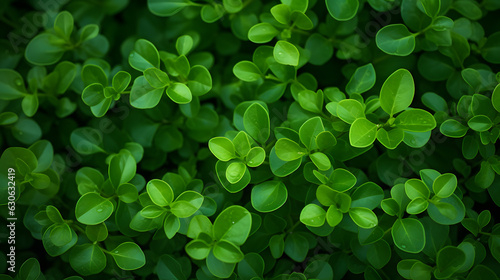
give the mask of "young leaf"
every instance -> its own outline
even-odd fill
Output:
[[[365,118],[359,118],[354,121],[351,126],[349,132],[349,138],[351,146],[358,148],[362,148],[370,146],[375,141],[377,132],[377,125]]]
[[[396,117],[394,124],[398,127],[406,131],[419,132],[424,132],[432,130],[436,127],[436,122],[433,116],[428,112],[424,110],[420,109],[410,109],[403,112]]]
[[[251,194],[251,201],[252,205],[257,211],[262,212],[271,212],[279,208],[286,202],[288,195],[287,189],[284,184],[280,181],[268,181],[257,185],[253,187]]]
[[[118,267],[124,270],[135,270],[140,268],[145,265],[146,261],[145,256],[142,250],[136,243],[130,242],[124,242],[116,247],[116,248],[110,251],[111,255],[115,261]]]
[[[300,54],[297,48],[292,44],[286,41],[281,40],[276,43],[276,44],[274,48],[273,53],[274,58],[278,63],[286,65],[297,66],[299,65],[299,58]]]
[[[405,25],[401,24],[392,24],[385,26],[377,32],[376,37],[376,43],[379,49],[390,55],[402,56],[406,56],[411,54],[415,48],[415,36],[417,35],[411,33]]]
[[[323,225],[325,221],[326,215],[326,211],[321,207],[315,204],[307,204],[302,210],[300,214],[300,221],[306,225],[313,227],[319,227]]]
[[[387,78],[382,86],[380,93],[380,103],[383,110],[391,116],[409,107],[412,102],[414,96],[415,88],[413,77],[409,71],[405,69],[399,69],[393,73]]]
[[[341,1],[333,0],[326,0],[326,6],[328,10],[330,15],[335,19],[339,21],[347,21],[353,18],[356,14],[359,7],[359,0],[339,0]]]
[[[104,198],[98,194],[90,192],[82,195],[76,204],[75,211],[75,215],[78,221],[84,224],[89,225],[95,225],[103,222],[109,218],[114,211],[114,207],[110,200]]]
[[[246,132],[254,139],[263,144],[267,141],[270,135],[270,125],[269,114],[267,110],[261,105],[257,103],[254,103],[247,108],[243,116],[243,124]]]
[[[143,71],[149,68],[154,67],[159,68],[160,58],[159,54],[155,46],[151,42],[144,39],[140,39],[135,42],[133,51],[129,54],[128,60],[131,67],[139,71]]]
[[[346,87],[346,91],[349,95],[354,94],[361,94],[371,89],[374,85],[376,81],[376,74],[373,65],[370,63],[363,66],[357,68],[353,75],[351,77]]]
[[[411,218],[406,218],[404,219],[397,219],[392,228],[391,232],[395,245],[400,249],[406,252],[411,253],[418,253],[423,250],[426,241],[424,229],[421,222],[415,219]]]
[[[374,212],[371,210],[367,208],[363,207],[354,207],[349,210],[349,214],[354,223],[358,225],[359,227],[367,229],[375,227],[378,223],[378,219]]]
[[[236,157],[234,144],[228,138],[222,137],[216,137],[209,140],[209,148],[210,150],[219,160],[224,161],[228,161]]]

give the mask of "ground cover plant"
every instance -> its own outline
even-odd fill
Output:
[[[438,279],[495,280],[500,274],[500,224],[496,215],[500,203],[500,157],[496,149],[500,131],[500,0],[293,0],[158,0],[138,1],[116,0],[91,1],[41,0],[17,1],[7,0],[0,3],[1,38],[0,43],[0,186],[1,230],[0,279],[162,279],[321,280],[344,279]]]

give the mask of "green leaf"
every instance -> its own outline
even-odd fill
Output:
[[[0,100],[14,100],[23,97],[27,91],[25,87],[23,77],[17,72],[13,70],[9,69],[0,69],[0,91],[3,94],[0,96]]]
[[[337,140],[333,134],[329,131],[323,131],[316,135],[315,141],[317,146],[319,150],[324,151],[330,148],[331,148],[337,144]]]
[[[363,228],[367,229],[375,227],[378,223],[378,219],[374,212],[371,210],[367,208],[363,207],[354,207],[349,210],[349,215],[356,225],[357,225],[361,228]]]
[[[461,268],[464,263],[466,259],[465,253],[461,249],[451,246],[446,246],[440,250],[437,254],[436,261],[436,268],[434,271],[434,276],[439,279],[445,279],[451,277],[457,270]]]
[[[84,276],[100,273],[106,266],[106,257],[104,253],[100,247],[96,244],[85,243],[87,244],[79,245],[75,246],[71,251],[69,257],[69,261],[72,268],[78,273]]]
[[[243,124],[246,132],[254,139],[263,145],[267,141],[270,135],[270,123],[269,114],[267,110],[263,106],[258,103],[254,103],[247,108],[243,116]]]
[[[236,193],[242,190],[243,189],[250,183],[251,177],[249,170],[246,167],[244,172],[243,177],[234,184],[230,183],[227,177],[226,176],[226,172],[229,166],[232,162],[230,160],[229,162],[217,161],[216,165],[215,167],[218,179],[225,189],[231,193]]]
[[[52,145],[50,141],[44,140],[40,140],[31,145],[28,149],[33,152],[37,159],[38,163],[37,167],[32,171],[35,172],[41,172],[45,171],[50,167],[53,162],[54,154],[54,150]]]
[[[170,84],[170,80],[167,74],[163,71],[157,68],[149,68],[145,70],[144,71],[144,77],[153,88],[164,88]]]
[[[282,24],[287,25],[290,23],[291,17],[291,10],[289,6],[284,4],[279,4],[274,6],[273,6],[270,11],[272,15],[276,20],[277,21]]]
[[[495,32],[497,33],[494,33],[488,37],[486,42],[481,49],[481,56],[487,61],[491,63],[496,63],[496,64],[500,63],[500,57],[498,54],[500,38],[500,32]]]
[[[197,260],[202,260],[206,258],[209,254],[211,250],[211,245],[208,244],[204,241],[200,239],[195,239],[197,240],[193,240],[187,244],[186,244],[185,248],[186,252],[192,259]]]
[[[440,132],[444,135],[448,137],[456,138],[460,138],[464,136],[467,132],[469,128],[465,126],[458,121],[454,119],[448,119],[441,124],[440,128]]]
[[[357,100],[353,99],[344,99],[339,102],[337,108],[337,116],[342,120],[347,123],[351,124],[357,119],[361,118],[365,118],[365,112],[364,114],[365,109],[361,103]]]
[[[71,242],[73,233],[68,224],[62,223],[64,224],[55,224],[51,226],[51,229],[49,237],[52,241],[52,243],[56,246],[61,247]]]
[[[418,197],[414,199],[407,205],[406,211],[410,214],[419,214],[426,210],[429,204],[428,200],[424,198],[420,197]]]
[[[351,77],[346,87],[346,91],[349,95],[354,94],[361,94],[371,89],[374,85],[376,81],[376,74],[373,65],[370,63],[363,66],[357,68],[353,75]]]
[[[136,163],[135,159],[131,153],[127,150],[122,150],[120,153],[112,157],[109,166],[108,170],[109,178],[114,187],[117,188],[122,184],[129,182],[136,174],[137,163]]]
[[[381,207],[385,213],[386,212],[388,215],[393,216],[398,215],[400,211],[400,206],[398,202],[393,198],[388,198],[381,201]]]
[[[376,37],[376,43],[379,49],[386,53],[391,55],[402,56],[407,56],[411,54],[415,48],[415,34],[410,33],[405,25],[401,24],[392,24],[385,26],[377,32]]]
[[[410,179],[405,182],[405,192],[409,199],[413,200],[417,198],[419,198],[428,199],[430,195],[430,191],[428,187],[425,185],[423,181],[416,179]]]
[[[356,183],[357,179],[356,178],[352,173],[345,169],[340,168],[336,168],[330,176],[330,180],[328,180],[332,182],[331,188],[339,192],[345,192],[352,188]]]
[[[468,120],[468,125],[469,127],[474,130],[480,132],[488,131],[494,124],[493,123],[488,116],[482,115],[477,115]]]
[[[246,164],[250,167],[257,167],[261,165],[265,160],[266,156],[266,154],[265,150],[261,147],[253,147],[253,148],[249,150],[248,154],[246,156]]]
[[[405,69],[399,69],[391,74],[385,81],[381,88],[380,95],[380,103],[383,110],[391,116],[397,113],[402,111],[411,105],[414,96],[415,88],[413,77],[409,71]]]
[[[222,137],[216,137],[209,140],[209,148],[210,150],[219,160],[224,161],[228,161],[236,157],[234,144],[228,138]]]
[[[16,113],[10,112],[2,112],[4,113],[0,113],[0,125],[9,125],[14,123],[18,121],[19,119],[19,118]]]
[[[489,224],[489,223],[491,220],[491,212],[488,210],[483,210],[478,216],[477,221],[480,227],[482,228]]]
[[[457,179],[455,175],[451,173],[447,173],[441,175],[435,179],[432,186],[433,190],[433,191],[437,197],[444,198],[451,196],[454,192],[457,186]]]
[[[193,39],[191,36],[187,35],[183,35],[178,38],[176,42],[176,49],[180,56],[181,55],[187,55],[191,50],[194,44]]]
[[[22,264],[20,268],[18,273],[18,277],[15,277],[25,280],[35,280],[44,277],[39,277],[41,274],[40,265],[37,259],[35,258],[29,258]],[[7,280],[7,278],[2,279]]]
[[[124,270],[135,270],[140,268],[145,265],[146,261],[145,256],[142,250],[136,243],[132,242],[124,242],[119,245],[114,249],[109,251],[111,255],[115,261],[118,267]]]
[[[342,221],[343,217],[343,213],[337,208],[334,205],[330,205],[326,213],[326,220],[329,226],[334,227],[336,226]]]
[[[100,242],[105,240],[108,236],[108,230],[105,223],[101,223],[97,225],[90,225],[86,227],[86,231],[85,232],[90,241],[94,242],[95,241]]]
[[[248,280],[255,279],[255,277],[262,277],[264,273],[265,263],[263,259],[259,254],[255,253],[248,253],[240,263],[239,261],[237,269],[238,275],[243,280]]]
[[[320,171],[326,171],[330,169],[332,165],[331,164],[330,160],[326,154],[319,152],[315,152],[317,153],[310,154],[309,156],[312,161]]]
[[[171,212],[176,216],[180,218],[186,218],[191,216],[202,206],[204,199],[202,195],[194,191],[185,191],[176,198],[175,202],[170,204]]]
[[[370,146],[375,141],[377,132],[377,125],[365,118],[359,118],[354,121],[351,126],[349,132],[349,138],[351,146],[358,148],[362,148]]]
[[[396,117],[394,124],[398,127],[406,131],[419,132],[424,132],[432,130],[436,127],[436,122],[433,116],[428,112],[424,110],[420,109],[410,109],[403,112]]]
[[[299,136],[300,140],[309,150],[313,150],[317,148],[316,142],[316,138],[321,132],[325,131],[323,123],[320,117],[313,117],[304,122],[301,126],[299,130]]]
[[[208,23],[212,23],[218,20],[223,16],[225,11],[222,5],[218,4],[213,5],[207,4],[208,5],[203,5],[201,12],[201,16],[202,20]]]
[[[207,267],[208,269],[214,276],[225,279],[229,278],[233,272],[236,265],[235,263],[226,263],[221,261],[217,258],[215,256],[212,250],[209,254],[206,261]]]
[[[284,161],[292,161],[297,160],[301,158],[308,153],[307,152],[307,151],[298,144],[295,142],[287,138],[282,138],[277,141],[275,146],[276,154],[278,158]]]
[[[156,48],[150,41],[144,39],[140,39],[135,42],[134,47],[128,58],[129,63],[131,67],[139,71],[143,71],[149,68],[154,67],[159,68],[160,62],[160,57],[158,52]]]
[[[25,95],[21,104],[22,109],[24,114],[29,117],[33,117],[38,109],[38,96],[37,96],[33,94],[27,94],[29,95]]]
[[[377,140],[388,149],[395,149],[404,139],[405,133],[403,129],[399,127],[389,130],[384,129],[386,128],[380,128],[377,132]]]
[[[422,251],[425,245],[425,235],[424,228],[421,222],[415,219],[411,218],[407,218],[403,219],[397,219],[392,227],[391,232],[395,245],[400,249],[406,252],[411,253],[418,253]]]
[[[295,171],[299,168],[301,164],[301,160],[302,156],[301,157],[291,161],[284,161],[280,159],[277,155],[275,151],[275,147],[273,147],[270,154],[269,159],[270,167],[273,174],[279,177],[284,177],[289,175]]]
[[[313,227],[319,227],[323,225],[325,221],[326,215],[326,211],[321,207],[315,204],[307,204],[302,210],[300,214],[300,221],[304,224]]]
[[[141,109],[147,109],[152,108],[158,105],[163,94],[164,90],[163,88],[155,88],[151,86],[144,76],[140,76],[135,79],[131,89],[130,98],[130,103],[133,107]]]
[[[75,215],[78,221],[84,224],[89,225],[95,225],[103,222],[109,218],[114,211],[114,207],[110,200],[103,197],[96,193],[91,192],[85,194],[81,196],[76,205],[75,211]]]
[[[271,212],[281,207],[286,201],[288,197],[288,192],[286,186],[280,181],[268,181],[257,185],[252,188],[251,197],[251,201],[252,205],[257,211],[265,213],[267,212]]]
[[[84,26],[78,31],[80,42],[84,43],[85,42],[95,38],[99,35],[99,26],[95,24],[88,24]]]
[[[25,53],[25,57],[27,61],[35,65],[51,65],[57,63],[61,58],[66,50],[65,43],[66,45],[66,40],[54,34],[50,33],[41,33],[30,40],[26,48]]]
[[[310,90],[305,90],[298,93],[298,101],[301,107],[305,110],[311,112],[320,114],[322,112],[323,108],[323,93],[324,92],[320,91],[315,92]]]
[[[433,18],[437,16],[440,10],[441,6],[441,2],[440,0],[436,1],[430,0],[420,0],[420,2],[425,12],[429,17]]]
[[[356,14],[359,7],[359,0],[339,0],[341,1],[333,0],[326,0],[326,6],[328,10],[330,15],[335,19],[339,21],[347,21],[353,18]]]
[[[281,257],[284,251],[284,242],[283,235],[274,235],[270,238],[269,243],[269,248],[273,257],[276,258],[276,259]]]
[[[281,40],[276,43],[276,44],[273,50],[273,54],[274,58],[278,63],[286,65],[297,66],[299,65],[299,58],[300,54],[298,49],[292,44],[286,41]]]
[[[235,205],[225,208],[219,215],[216,219],[214,223],[214,236],[216,240],[225,240],[230,242],[235,245],[240,246],[244,244],[250,232],[252,222],[252,218],[250,212],[244,208],[240,206]]]
[[[265,22],[263,22],[255,25],[250,28],[248,32],[248,39],[254,43],[262,44],[263,43],[267,43],[271,41],[275,36],[279,34],[279,32],[274,26],[269,23]]]
[[[392,253],[391,248],[388,243],[384,240],[379,240],[371,245],[368,250],[367,253],[367,259],[370,264],[376,269],[382,269],[390,261]]]
[[[500,85],[497,85],[493,91],[491,98],[492,104],[494,108],[495,108],[497,112],[500,112]]]
[[[234,184],[238,183],[243,177],[247,169],[245,164],[243,162],[239,161],[235,161],[231,163],[230,163],[226,170],[226,179],[230,182],[228,183]]]
[[[366,182],[360,186],[355,189],[351,196],[352,200],[351,207],[365,207],[372,210],[379,206],[381,202],[384,197],[382,188],[376,184],[372,182]]]
[[[153,179],[146,184],[147,192],[149,196],[153,203],[159,206],[163,207],[171,204],[174,198],[174,193],[171,186],[169,184],[162,180],[157,179]]]
[[[254,63],[250,61],[239,61],[233,68],[233,72],[236,77],[241,80],[247,82],[251,82],[259,80],[262,76],[262,74],[260,70],[255,63]]]
[[[63,37],[67,40],[69,40],[74,27],[74,22],[73,17],[70,12],[65,11],[63,11],[59,13],[55,19],[54,24],[54,29],[56,33]]]
[[[183,9],[184,8],[191,5],[189,1],[187,0],[148,0],[147,2],[149,11],[155,15],[164,17],[171,16],[177,13]]]
[[[455,224],[460,222],[464,219],[465,213],[465,207],[462,201],[454,194],[446,198],[441,198],[439,203],[430,203],[428,207],[428,212],[429,216],[436,222],[440,224],[446,225],[450,225]]]
[[[167,88],[166,92],[169,98],[173,101],[178,104],[185,104],[191,102],[192,98],[192,94],[190,89],[189,88],[189,87],[182,83],[173,83]]]
[[[200,65],[194,65],[190,70],[188,77],[187,85],[194,96],[200,96],[205,94],[209,92],[212,88],[212,78],[209,71],[204,66]]]
[[[49,219],[53,222],[57,224],[61,224],[64,223],[64,220],[59,211],[57,208],[51,205],[48,205],[46,208],[46,214]]]
[[[287,255],[293,260],[297,262],[303,262],[306,257],[309,247],[307,239],[302,235],[298,232],[294,232],[292,233],[286,237],[285,242],[285,248],[284,250],[286,254]]]
[[[180,221],[178,217],[173,213],[169,214],[167,214],[167,216],[164,221],[164,225],[163,226],[165,234],[166,235],[168,239],[172,239],[179,230],[180,228]]]
[[[332,58],[334,52],[332,42],[318,33],[314,33],[310,36],[309,36],[305,44],[305,49],[310,51],[311,55],[309,59],[309,63],[313,65],[323,65],[327,62]]]
[[[216,258],[225,263],[237,263],[243,260],[244,256],[240,249],[237,246],[230,242],[223,240],[222,240],[214,244],[213,251],[213,253]]]

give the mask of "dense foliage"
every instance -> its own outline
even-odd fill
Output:
[[[9,279],[239,279],[243,280],[348,279],[440,279],[495,280],[500,274],[500,224],[494,214],[500,205],[500,158],[495,146],[500,134],[500,0],[274,0],[157,0],[139,1],[117,0],[88,1],[39,0],[20,1],[6,0],[0,3],[1,48],[0,55],[0,202],[3,225],[17,217],[16,229],[1,226],[2,243],[15,232],[15,249],[3,249],[0,260],[0,279]],[[15,274],[7,255],[15,250]]]

